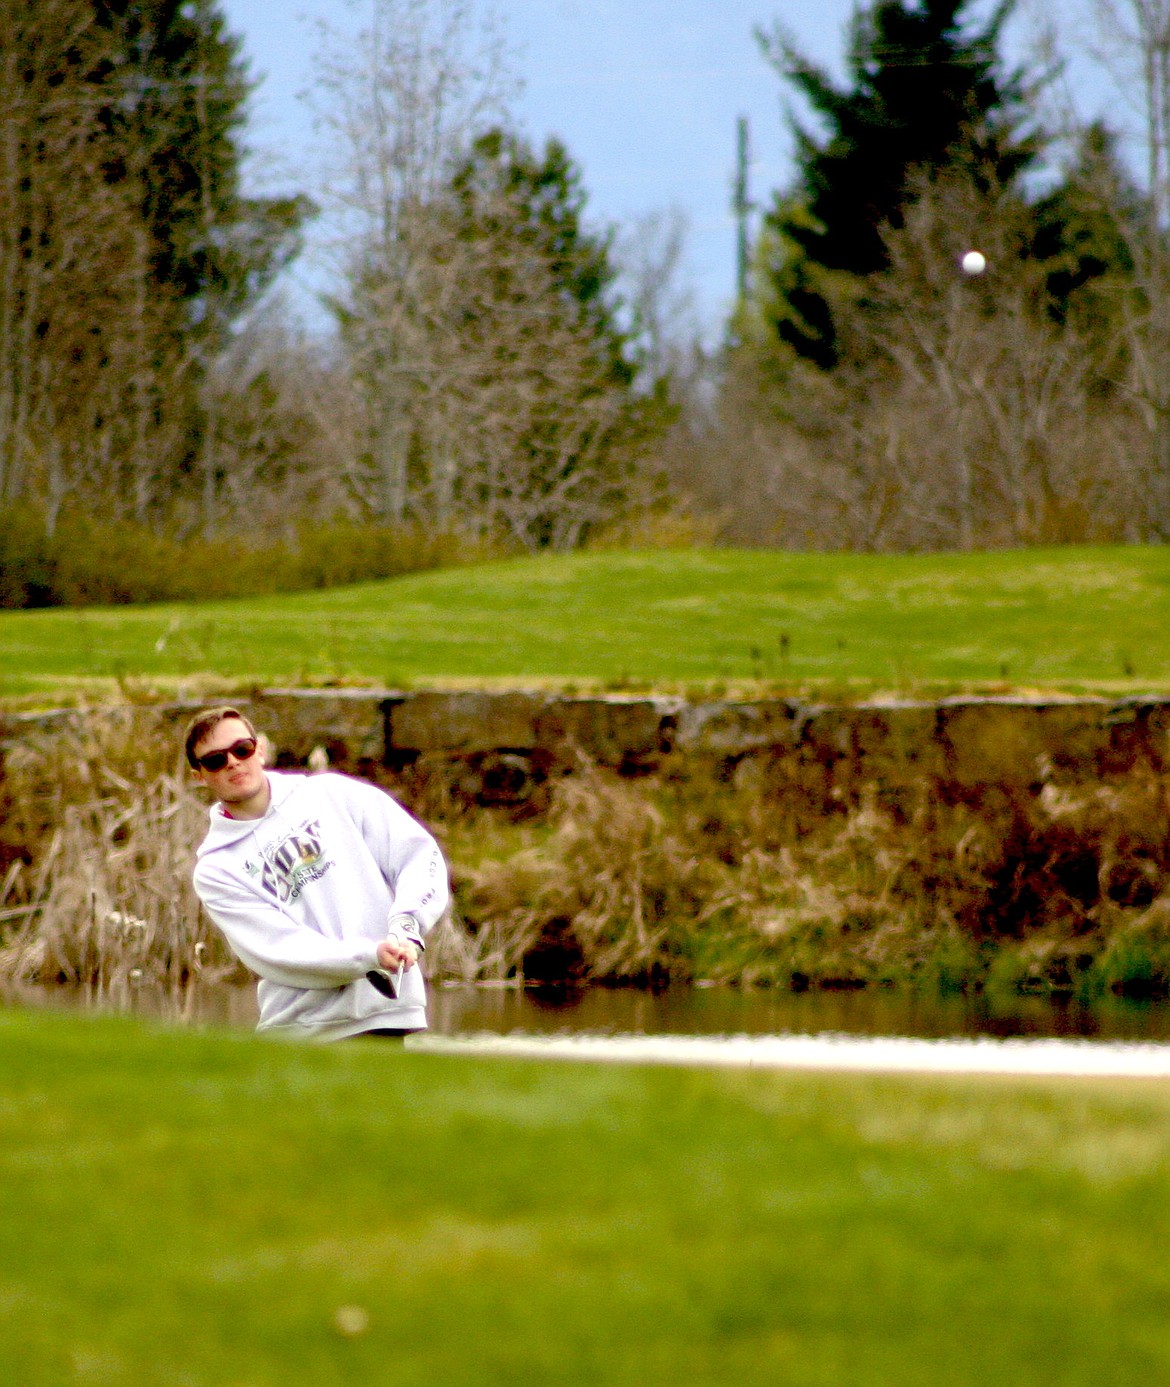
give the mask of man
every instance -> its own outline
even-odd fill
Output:
[[[425,990],[418,961],[425,936],[441,916],[448,902],[447,871],[433,838],[382,790],[340,775],[267,772],[256,733],[249,720],[233,707],[216,707],[197,714],[186,731],[185,750],[191,768],[216,801],[210,812],[210,829],[197,854],[193,880],[199,898],[239,959],[258,976],[259,1030],[330,1040],[364,1034],[403,1035],[426,1027]]]

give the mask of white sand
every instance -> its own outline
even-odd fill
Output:
[[[1170,1077],[1170,1044],[1128,1043],[1054,1039],[963,1039],[929,1040],[894,1037],[862,1037],[838,1034],[747,1036],[478,1034],[446,1036],[430,1034],[409,1039],[410,1049],[433,1053],[606,1062],[894,1073],[979,1074],[1115,1077]]]

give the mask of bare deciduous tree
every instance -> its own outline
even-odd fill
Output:
[[[335,302],[345,330],[365,412],[365,449],[370,465],[360,496],[373,515],[396,522],[406,518],[412,413],[420,379],[433,378],[433,364],[419,356],[412,330],[417,306],[434,298],[434,215],[443,188],[477,132],[502,113],[510,86],[497,25],[467,0],[369,0],[367,23],[356,40],[326,27],[318,82],[324,126],[329,134],[333,174],[325,179],[326,204],[335,228],[335,255],[341,286]]]
[[[604,299],[604,241],[589,242],[601,283],[588,290],[573,286],[573,258],[590,238],[578,232],[580,205],[567,155],[551,146],[541,170],[528,149],[498,127],[509,83],[498,33],[467,0],[370,0],[371,22],[356,50],[333,48],[324,68],[327,119],[344,171],[331,192],[339,236],[341,284],[335,303],[361,427],[353,443],[361,464],[348,474],[356,499],[372,517],[467,530],[525,546],[571,546],[628,500],[642,404],[632,401],[633,364],[618,359],[619,333]]]
[[[693,371],[699,335],[694,297],[685,275],[687,218],[679,208],[654,212],[634,220],[617,238],[615,253],[620,272],[620,284],[628,310],[634,339],[643,356],[645,378],[652,382],[668,378],[685,381]]]
[[[1093,0],[1087,43],[1104,70],[1112,76],[1116,94],[1107,119],[1137,156],[1132,163],[1144,172],[1143,205],[1118,207],[1115,171],[1103,163],[1096,172],[1085,170],[1084,194],[1097,199],[1100,212],[1115,216],[1118,233],[1125,239],[1132,268],[1133,293],[1117,296],[1115,307],[1122,329],[1124,358],[1119,382],[1131,393],[1144,427],[1133,443],[1147,453],[1151,466],[1149,502],[1153,520],[1151,537],[1170,539],[1170,219],[1170,0]],[[1080,134],[1083,123],[1071,93],[1065,92],[1059,125]],[[1060,46],[1053,15],[1044,16],[1042,41],[1053,55]]]
[[[794,367],[781,384],[733,372],[723,416],[724,470],[737,468],[752,500],[747,538],[800,545],[862,549],[956,549],[1148,538],[1151,465],[1137,442],[1142,426],[1130,396],[1109,386],[1096,372],[1094,353],[1072,322],[1058,323],[1047,316],[1043,269],[1024,254],[1026,225],[1010,202],[986,197],[963,180],[920,183],[900,229],[886,233],[891,269],[868,284],[866,300],[842,321],[846,363],[832,373]],[[976,246],[988,257],[985,275],[964,276],[959,257]]]

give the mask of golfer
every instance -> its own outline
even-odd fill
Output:
[[[441,916],[448,902],[447,870],[434,839],[385,792],[347,776],[266,771],[256,729],[235,707],[216,707],[197,714],[188,727],[184,746],[190,767],[213,797],[209,832],[198,850],[194,876],[195,891],[238,958],[258,976],[259,1031],[326,1040],[369,1034],[401,1036],[426,1027],[426,995],[418,962],[425,936]]]

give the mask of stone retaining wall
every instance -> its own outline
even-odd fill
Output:
[[[273,741],[279,766],[303,765],[313,750],[323,746],[333,767],[360,773],[403,768],[419,761],[453,761],[492,795],[520,795],[526,782],[570,769],[581,756],[629,775],[653,772],[673,758],[703,758],[731,771],[752,758],[790,756],[835,778],[893,783],[927,777],[963,786],[998,784],[1023,786],[1053,779],[1073,781],[1147,768],[1162,772],[1170,755],[1170,699],[1151,697],[1113,701],[1102,699],[955,698],[934,703],[916,702],[816,705],[781,699],[693,703],[678,698],[606,695],[574,697],[532,691],[480,692],[272,689],[236,702]],[[0,722],[0,746],[36,731],[64,730],[92,714],[66,711],[9,717]],[[178,728],[197,705],[173,704],[141,711]]]

